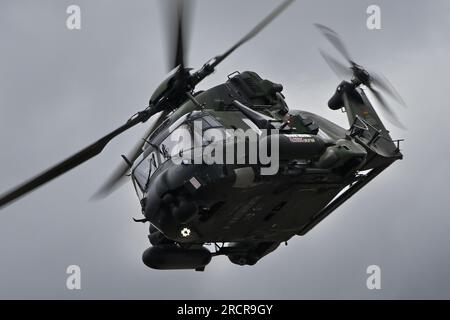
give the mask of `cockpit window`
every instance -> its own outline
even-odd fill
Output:
[[[152,152],[151,154],[140,162],[133,171],[133,175],[141,190],[145,190],[146,189],[148,185],[149,179],[157,169],[159,164],[158,164],[156,152]]]
[[[158,129],[157,135],[153,134],[149,146],[144,152],[144,158],[133,170],[133,176],[142,192],[146,190],[151,177],[160,165],[173,157],[182,157],[191,155],[187,152],[197,146],[204,146],[216,141],[226,139],[228,135],[221,123],[208,113],[203,114],[198,114],[191,118],[187,115],[183,116],[168,127]]]

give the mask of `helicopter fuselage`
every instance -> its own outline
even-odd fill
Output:
[[[174,259],[180,261],[195,251],[200,257],[189,268],[201,268],[204,262],[209,262],[206,251],[200,246],[207,243],[227,243],[218,252],[226,255],[236,264],[253,264],[263,256],[294,236],[302,234],[316,223],[324,209],[345,189],[359,181],[358,171],[367,169],[368,159],[372,159],[374,151],[356,136],[352,136],[351,132],[315,114],[296,110],[289,112],[281,94],[281,86],[260,78],[255,73],[245,72],[231,78],[225,83],[195,95],[195,101],[188,100],[162,123],[149,138],[142,159],[134,167],[132,176],[141,199],[145,220],[151,223],[149,240],[158,250],[152,248],[144,254],[144,262],[154,268],[170,269],[181,267],[175,261],[173,266],[164,256],[168,251],[175,250]],[[250,162],[251,146],[268,138],[277,138],[278,148],[271,156],[277,156],[277,170],[268,175],[263,172],[274,163],[260,162],[257,154],[257,162]],[[223,150],[222,162],[206,164],[204,156],[197,162],[194,153],[204,155],[207,149],[220,142],[219,150]],[[211,129],[223,133],[221,141],[208,140],[208,133]],[[180,132],[183,128],[189,137],[180,143]],[[254,133],[257,138],[252,140],[251,134],[238,136],[235,131]],[[240,158],[236,154],[241,143],[245,155]],[[263,138],[261,132],[269,126],[272,132]],[[226,158],[226,150],[233,150],[235,156]],[[196,123],[202,124],[199,132],[195,132]],[[166,250],[161,250],[161,246],[167,246]]]

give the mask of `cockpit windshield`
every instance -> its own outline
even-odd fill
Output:
[[[220,122],[207,112],[197,112],[194,114],[188,114],[180,118],[168,127],[159,131],[157,134],[152,136],[148,147],[144,152],[143,159],[136,165],[132,171],[133,178],[142,191],[146,190],[152,176],[162,164],[175,157],[182,158],[187,155],[189,151],[198,146],[205,146],[216,140],[218,135],[222,139],[226,138],[225,130]]]

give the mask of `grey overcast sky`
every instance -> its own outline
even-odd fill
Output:
[[[450,253],[449,167],[450,153],[448,138],[450,54],[450,0],[385,0],[298,0],[258,36],[233,54],[201,87],[205,88],[220,83],[234,70],[255,70],[263,77],[283,84],[290,108],[315,112],[346,126],[345,114],[327,109],[326,103],[339,81],[318,54],[319,47],[335,53],[312,25],[316,22],[328,25],[341,34],[359,63],[383,73],[393,82],[408,104],[408,109],[398,107],[398,113],[409,130],[392,129],[393,137],[407,139],[403,145],[404,161],[398,162],[304,237],[296,237],[253,267],[240,267],[219,256],[203,272],[150,270],[141,261],[141,254],[148,246],[146,225],[133,223],[130,217],[139,216],[139,206],[131,185],[127,184],[106,200],[92,203],[89,198],[145,130],[145,125],[133,129],[112,142],[100,156],[15,203],[0,212],[0,298],[119,298],[182,299],[257,298],[267,299],[333,298],[450,298]],[[136,111],[145,106],[152,91],[166,75],[164,24],[159,1],[55,0],[0,0],[0,193],[78,150],[120,124]],[[281,2],[273,0],[197,0],[195,4],[189,60],[191,66],[198,67],[213,55],[223,52]],[[82,12],[82,30],[70,31],[65,27],[66,8],[72,4],[80,5]],[[82,274],[82,290],[66,290],[66,267],[72,264],[80,265]],[[366,267],[373,264],[380,265],[382,272],[382,290],[366,289]],[[382,30],[371,31],[366,28],[366,9],[373,3],[381,7]]]

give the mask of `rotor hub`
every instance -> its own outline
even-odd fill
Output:
[[[352,84],[353,83],[357,85],[362,84],[368,87],[370,87],[371,82],[371,78],[369,73],[364,69],[360,66],[356,64],[354,64],[351,68],[353,72]]]

